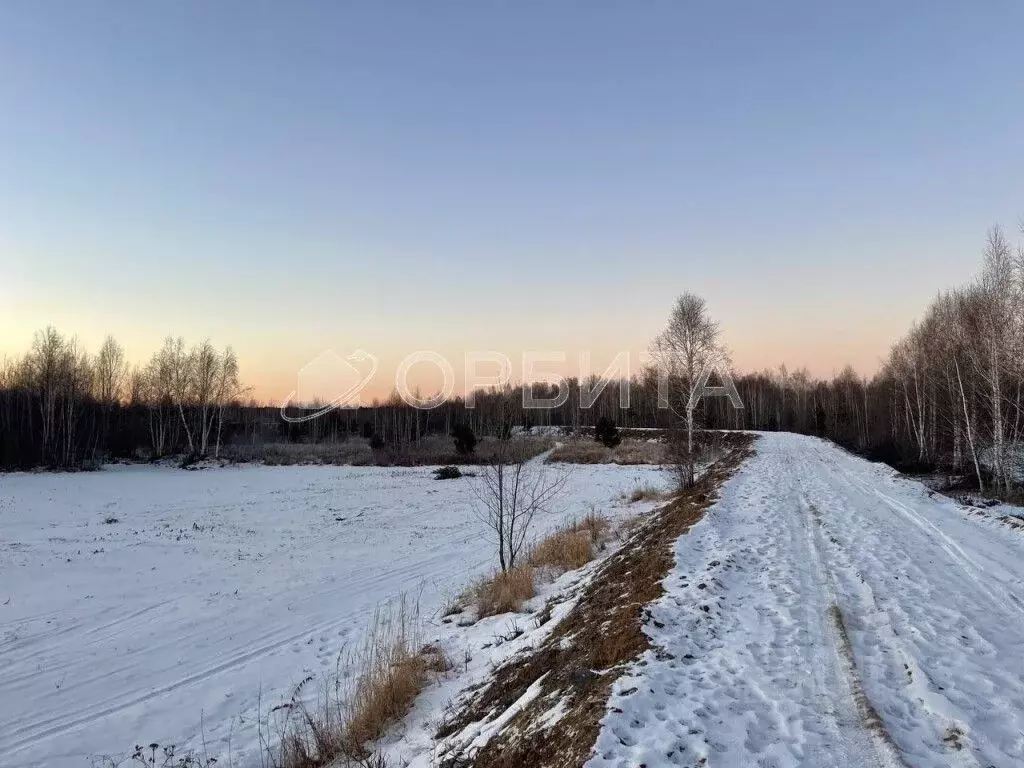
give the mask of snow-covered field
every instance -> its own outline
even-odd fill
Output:
[[[98,473],[0,475],[0,766],[86,766],[103,755],[125,755],[137,742],[199,746],[203,730],[210,755],[223,754],[230,739],[235,768],[255,758],[258,698],[265,712],[308,675],[318,676],[332,668],[340,649],[358,639],[376,605],[403,592],[418,594],[424,614],[435,612],[444,596],[492,567],[491,550],[473,513],[472,480],[435,481],[427,468],[327,467],[247,467],[204,471],[119,466]],[[668,480],[657,467],[575,466],[557,509],[540,521],[538,531],[591,510],[615,513],[623,508],[620,495],[640,483],[662,484]]]
[[[667,594],[654,605],[647,630],[656,648],[616,683],[589,768],[680,766],[824,766],[1007,767],[1024,765],[1024,533],[977,516],[884,466],[869,463],[818,439],[784,434],[764,434],[755,445],[757,452],[723,488],[719,502],[675,546],[676,566],[666,581]]]

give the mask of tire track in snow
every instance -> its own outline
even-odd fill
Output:
[[[589,768],[625,768],[629,766],[719,766],[903,768],[897,751],[866,726],[829,617],[832,600],[820,556],[814,545],[814,528],[795,468],[799,460],[782,447],[755,445],[756,455],[723,487],[719,503],[707,511],[704,519],[676,543],[676,567],[666,582],[666,596],[651,606],[651,619],[646,629],[654,646],[616,686]]]
[[[856,664],[852,647],[838,600],[833,577],[822,555],[818,540],[822,532],[821,511],[801,493],[800,506],[806,511],[809,521],[806,527],[807,537],[807,550],[813,562],[812,567],[819,576],[819,585],[824,594],[833,650],[839,667],[842,671],[847,690],[846,694],[854,705],[860,722],[870,739],[876,763],[881,768],[898,768],[906,767],[898,748],[887,730],[883,721],[865,693]]]
[[[821,440],[778,433],[763,435],[754,448],[757,452],[723,488],[719,503],[676,546],[676,567],[666,581],[666,597],[652,605],[648,631],[656,651],[646,654],[613,693],[589,768],[624,768],[636,766],[756,766],[760,768],[913,766],[917,768],[985,768],[1024,765],[1024,676],[1016,661],[1024,657],[1024,622],[1006,587],[1024,578],[1024,541],[947,512],[942,500],[923,497],[917,484],[879,476],[878,468]],[[896,510],[875,492],[882,483],[887,497],[911,511]]]
[[[951,538],[929,520],[906,505],[874,488],[870,490],[887,505],[934,538],[971,580],[997,604],[1006,609],[1010,613],[1016,612],[1024,616],[1024,607],[1017,598],[1001,589],[995,584],[982,579],[983,568],[974,560]],[[996,589],[1003,593],[998,595]]]
[[[921,623],[920,618],[928,615],[928,601],[910,597],[910,604],[925,609],[913,615],[905,610],[908,598],[898,581],[880,593],[875,581],[879,575],[892,576],[886,556],[900,560],[891,543],[884,544],[883,532],[865,518],[865,511],[878,508],[881,496],[872,485],[839,466],[840,450],[832,446],[814,462],[828,470],[823,473],[808,467],[800,468],[810,493],[826,505],[828,526],[820,514],[822,548],[832,553],[836,574],[842,576],[843,587],[839,590],[850,613],[844,609],[837,614],[850,649],[852,663],[870,676],[871,691],[866,692],[868,705],[873,697],[886,705],[882,713],[872,704],[875,714],[898,729],[901,738],[892,740],[902,749],[919,756],[922,749],[942,752],[940,766],[987,766],[999,763],[980,762],[972,749],[965,745],[971,713],[949,697],[949,680],[932,680],[937,667],[933,656],[920,656],[920,638],[942,640],[948,648],[957,634]],[[903,510],[886,503],[884,507],[899,513],[898,519],[911,523],[926,536],[930,545],[942,551],[967,579],[964,583],[978,589],[1014,624],[1016,611],[995,596],[969,569],[974,560],[945,545],[948,537],[929,523],[923,526],[905,506],[888,496]],[[905,556],[907,568],[916,568],[915,560],[923,565],[929,549]],[[932,585],[924,578],[907,584],[927,594]],[[846,629],[853,620],[859,639],[855,648]],[[900,546],[917,546],[911,535],[892,540]],[[993,747],[984,736],[976,733],[986,751]],[[845,485],[856,493],[852,496],[836,492]],[[830,527],[847,541],[825,534]],[[959,664],[957,675],[971,675]],[[893,620],[901,619],[899,633]],[[937,658],[952,656],[947,652]]]

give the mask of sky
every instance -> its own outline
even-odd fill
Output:
[[[167,335],[234,346],[255,396],[273,402],[294,389],[304,367],[329,349],[343,357],[361,348],[379,359],[381,393],[401,358],[422,349],[446,356],[461,383],[464,353],[489,349],[508,355],[519,379],[523,350],[563,351],[571,374],[585,351],[598,371],[624,351],[635,369],[682,291],[703,295],[739,370],[805,366],[815,375],[830,375],[848,363],[869,375],[937,292],[973,279],[987,229],[998,222],[1015,232],[1024,208],[1023,2],[964,2],[485,2],[112,2],[0,2],[0,357],[25,352],[36,330],[51,324],[93,350],[111,332],[134,361],[145,361]],[[431,392],[440,374],[423,362],[409,371],[410,380]]]

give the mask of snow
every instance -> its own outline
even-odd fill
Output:
[[[675,567],[665,582],[667,593],[653,605],[646,630],[655,646],[615,684],[589,768],[637,766],[918,766],[922,768],[1024,765],[1024,535],[967,513],[961,506],[883,467],[861,460],[822,440],[785,434],[763,434],[756,444],[757,452],[723,488],[720,500],[692,530],[675,543]]]
[[[473,515],[472,478],[437,482],[431,468],[325,467],[236,467],[192,472],[167,468],[128,466],[93,473],[0,475],[0,766],[82,766],[104,755],[126,756],[137,742],[199,747],[204,739],[210,756],[224,755],[230,742],[233,765],[242,768],[256,761],[258,706],[264,714],[310,674],[319,682],[332,670],[340,650],[358,641],[376,605],[403,592],[418,596],[423,615],[435,614],[443,599],[492,567],[491,549]],[[643,483],[663,484],[668,479],[659,468],[640,466],[572,466],[569,482],[556,510],[539,521],[538,532],[592,509],[614,514],[626,511],[620,495]],[[530,632],[509,647],[530,642]]]
[[[580,569],[563,574],[552,583],[540,583],[537,595],[523,607],[529,614],[493,616],[470,624],[461,624],[457,617],[451,622],[440,625],[430,641],[445,650],[446,656],[456,662],[454,669],[421,694],[412,711],[378,746],[388,765],[410,768],[436,768],[446,757],[479,749],[507,727],[516,714],[534,701],[540,693],[543,676],[504,712],[490,714],[485,720],[471,723],[458,732],[438,741],[435,736],[446,719],[469,699],[479,687],[488,683],[495,670],[516,655],[529,653],[542,645],[548,636],[573,609],[582,592],[590,583],[601,564],[621,547],[621,541],[611,543],[596,559]],[[567,711],[564,700],[556,699],[540,720],[539,731],[552,727]],[[649,504],[630,506],[631,513],[642,514],[652,508]],[[539,615],[545,611],[551,615],[544,622]],[[541,737],[537,732],[530,737]]]

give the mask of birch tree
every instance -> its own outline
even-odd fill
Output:
[[[695,470],[693,440],[694,434],[694,417],[690,402],[698,377],[708,366],[717,361],[724,361],[725,353],[719,342],[720,329],[717,322],[711,319],[704,299],[688,291],[678,298],[672,310],[666,327],[653,342],[651,352],[660,369],[668,388],[668,396],[676,414],[680,415],[685,407],[686,450],[685,463],[682,480],[684,485],[691,486],[695,481]]]

